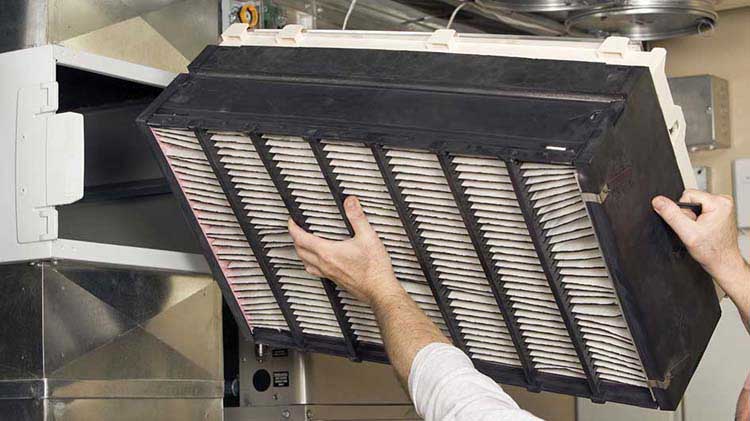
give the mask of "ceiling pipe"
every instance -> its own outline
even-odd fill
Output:
[[[568,29],[561,23],[556,20],[535,14],[517,12],[509,9],[490,4],[484,0],[440,0],[443,2],[454,6],[458,6],[465,3],[472,6],[472,10],[484,17],[494,20],[519,30],[533,35],[548,36],[586,36],[583,32]]]
[[[421,31],[432,31],[445,28],[449,20],[429,15],[421,10],[393,0],[369,0],[358,2],[352,14],[349,26],[353,28],[370,29],[400,30]],[[316,10],[310,9],[310,2],[305,0],[274,0],[275,4],[311,14],[316,13],[316,21],[321,21],[340,28],[349,6],[351,0],[316,0],[314,3]],[[452,27],[459,32],[468,33],[483,32],[471,26],[456,22]]]
[[[476,8],[494,17],[499,21],[505,24],[521,30],[529,32],[530,34],[548,36],[564,36],[569,34],[564,24],[541,16],[517,12],[488,4],[481,0],[474,0],[471,4]]]

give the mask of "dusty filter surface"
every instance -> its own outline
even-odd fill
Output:
[[[561,277],[585,343],[591,353],[598,375],[605,380],[647,387],[644,371],[621,311],[576,180],[574,168],[563,165],[523,163],[520,168]],[[439,281],[471,357],[509,366],[520,366],[517,352],[463,219],[436,154],[420,150],[389,148],[385,152],[387,163]],[[536,371],[563,376],[586,377],[578,358],[536,252],[504,163],[496,158],[464,155],[452,157],[459,183],[464,190],[481,235],[489,249],[499,281],[495,287],[507,294]],[[243,205],[243,210],[282,289],[284,297],[303,333],[341,338],[342,332],[320,279],[308,274],[296,254],[285,224],[290,214],[250,137],[241,133],[206,133]],[[289,330],[259,265],[193,132],[157,129],[153,131],[181,184],[241,307],[250,327]],[[322,141],[322,149],[343,195],[358,195],[369,219],[391,254],[398,279],[427,314],[445,330],[444,321],[370,148],[354,143]],[[350,237],[347,227],[309,143],[300,137],[265,135],[258,139],[267,149],[310,231],[327,239],[342,240]],[[358,341],[383,344],[372,311],[346,292],[338,290],[346,317]]]

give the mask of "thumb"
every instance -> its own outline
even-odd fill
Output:
[[[347,219],[348,219],[354,231],[355,236],[364,235],[371,235],[375,232],[370,225],[358,199],[354,196],[348,196],[344,202],[344,206]]]
[[[696,222],[682,212],[678,205],[671,200],[663,196],[657,196],[652,201],[652,205],[654,209],[665,221],[683,240],[691,231],[695,229]]]

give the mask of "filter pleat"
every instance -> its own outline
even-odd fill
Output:
[[[194,215],[218,263],[222,268],[227,281],[234,294],[238,304],[251,328],[265,328],[283,331],[289,331],[287,323],[252,250],[249,246],[242,230],[198,140],[193,132],[185,130],[165,129],[153,129],[153,133],[182,189]]]
[[[575,169],[571,167],[524,163],[521,167],[523,176],[531,196],[532,203],[551,248],[552,258],[561,275],[561,283],[567,293],[573,314],[579,326],[586,347],[591,356],[597,375],[603,380],[643,387],[648,387],[643,368],[623,315],[611,280],[575,177]]]
[[[251,138],[240,134],[212,134],[210,140],[216,148],[220,161],[225,167],[246,211],[246,216],[259,233],[260,241],[278,278],[280,286],[303,333],[341,338],[342,334],[324,289],[320,280],[304,271],[304,267],[298,257],[286,228],[289,213],[266,168],[253,143]],[[279,158],[277,164],[285,169],[288,164],[293,171],[303,171],[310,169],[308,156],[293,148],[280,147],[274,155]],[[315,182],[305,178],[296,187],[308,194],[307,186],[318,186]],[[293,173],[287,177],[296,177]]]
[[[505,365],[520,366],[516,348],[508,331],[499,307],[490,287],[485,273],[463,220],[437,156],[426,152],[388,148],[386,155],[403,197],[415,221],[419,234],[425,245],[427,253],[441,283],[448,290],[447,298],[469,352],[473,358]]]
[[[524,368],[532,367],[535,372],[582,379],[586,376],[549,283],[505,162],[490,156],[451,156],[451,184],[437,155],[423,150],[385,148],[385,162],[403,203],[395,204],[372,149],[360,143],[326,140],[312,146],[304,138],[267,134],[260,140],[261,156],[253,139],[240,133],[222,132],[208,133],[219,163],[236,193],[231,204],[195,134],[189,130],[153,129],[153,133],[250,327],[289,331],[289,311],[303,333],[343,339],[341,313],[333,310],[329,291],[320,280],[305,271],[287,231],[290,202],[310,232],[329,240],[345,240],[351,235],[341,211],[340,195],[356,195],[391,257],[395,275],[418,305],[447,334],[446,324],[424,272],[439,280],[441,298],[446,301],[468,352],[474,359],[520,368],[519,341],[524,347]],[[648,388],[641,360],[629,331],[576,178],[576,169],[558,164],[522,163],[521,175],[537,226],[541,229],[557,278],[599,380]],[[357,341],[383,346],[383,341],[372,308],[336,287],[337,302]],[[239,208],[257,235],[252,247],[234,213]],[[263,271],[270,269],[279,286],[272,290]],[[406,209],[411,220],[408,234],[399,212]],[[254,253],[258,243],[263,251],[263,269]],[[464,220],[468,213],[477,232],[469,232]],[[513,338],[508,330],[504,314],[512,315]],[[410,235],[418,236],[420,251],[415,253]],[[460,209],[451,186],[462,190]],[[288,306],[282,310],[278,301],[279,288]],[[501,299],[508,304],[502,312],[497,302]],[[486,270],[492,270],[493,280],[488,280]]]
[[[534,368],[540,372],[575,377],[585,376],[550,288],[529,233],[509,175],[504,163],[498,159],[469,156],[457,156],[453,159],[459,179],[474,213],[478,218],[479,229],[488,244],[502,290],[509,298],[523,338],[529,349]]]
[[[408,293],[438,326],[444,333],[447,328],[419,263],[384,180],[370,149],[360,144],[323,140],[323,151],[343,195],[354,195],[358,197],[371,225],[383,242],[391,258],[395,274]],[[355,308],[359,313],[350,317],[356,325],[365,316],[374,321],[371,309],[363,303],[359,303],[352,296],[348,296],[345,307],[350,315]],[[383,343],[377,331],[364,332],[355,328],[355,332],[364,341]]]
[[[306,140],[299,137],[264,135],[263,140],[268,148],[270,159],[278,170],[285,187],[301,214],[302,222],[311,233],[331,241],[341,241],[349,238],[349,231],[339,211],[338,206],[311,146]],[[358,320],[349,315],[342,301],[342,289],[330,284],[329,295],[332,305],[339,306],[345,320],[341,320],[333,313],[327,312],[324,317],[319,317],[327,322],[327,326],[310,327],[311,331],[326,332],[345,331],[350,342],[360,339],[354,326]],[[300,312],[302,316],[315,317],[315,315]]]

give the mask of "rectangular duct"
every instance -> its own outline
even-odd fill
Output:
[[[208,48],[139,118],[144,128],[153,135],[155,150],[244,332],[257,342],[346,356],[354,360],[387,361],[372,309],[330,282],[307,275],[285,227],[288,218],[321,237],[339,241],[353,235],[342,208],[345,196],[358,195],[371,222],[390,254],[398,280],[430,318],[487,374],[501,383],[647,407],[676,408],[721,313],[711,281],[649,206],[656,193],[677,198],[685,186],[680,175],[680,151],[672,145],[656,77],[645,67],[568,60],[347,48],[284,48],[249,46]]]

